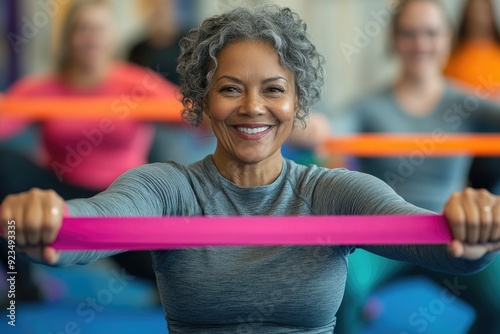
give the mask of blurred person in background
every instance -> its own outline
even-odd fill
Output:
[[[446,140],[446,133],[500,132],[500,114],[498,105],[458,91],[449,84],[442,73],[450,52],[452,41],[452,30],[441,2],[437,0],[401,1],[400,9],[393,19],[392,42],[395,52],[401,63],[400,74],[394,85],[353,104],[345,115],[335,123],[336,133],[435,133],[439,140]],[[426,155],[426,150],[432,151],[432,141],[422,143],[422,150],[408,157],[380,158],[357,158],[360,170],[378,177],[387,183],[408,202],[435,212],[442,212],[446,199],[454,192],[462,190],[465,186],[472,158],[467,156],[445,157],[431,157]],[[337,333],[359,333],[364,304],[375,288],[394,278],[397,273],[413,271],[412,267],[383,259],[365,252],[356,252],[349,258],[349,272],[344,300],[339,313]],[[499,317],[500,309],[500,286],[497,279],[500,274],[500,262],[496,261],[492,266],[478,274],[463,278],[459,281],[468,287],[460,296],[475,307],[478,313],[473,333],[500,333]],[[453,277],[431,276],[441,285],[446,277],[453,282]],[[371,273],[370,268],[377,268]]]
[[[179,9],[176,0],[143,0],[138,3],[141,7],[141,11],[145,13],[146,31],[146,36],[135,45],[131,49],[128,59],[131,62],[155,71],[176,85],[180,85],[179,76],[176,70],[180,49],[179,42],[186,31],[180,17]],[[156,123],[155,136],[148,157],[148,162],[164,162],[170,160],[183,164],[188,164],[200,160],[213,151],[215,147],[215,138],[207,121],[205,126],[187,129],[185,124]]]
[[[13,150],[1,149],[0,154],[4,163],[0,164],[0,201],[8,194],[27,190],[33,187],[56,190],[65,199],[88,198],[104,190],[122,173],[146,162],[154,131],[153,125],[131,119],[103,119],[94,120],[56,119],[43,121],[40,125],[41,152],[35,157],[29,157]],[[59,57],[54,73],[24,77],[9,88],[5,96],[29,99],[33,97],[115,97],[120,98],[133,96],[133,90],[142,84],[148,96],[173,96],[177,90],[176,86],[157,75],[140,67],[114,60],[115,40],[112,12],[107,0],[77,0],[72,2],[63,26]],[[154,280],[149,252],[127,253],[115,259],[133,275]],[[41,297],[31,277],[29,265],[18,258],[17,267],[22,274],[18,276],[19,299],[33,300]],[[0,140],[20,134],[31,122],[27,120],[0,117]],[[7,255],[6,246],[2,241],[2,257]],[[120,108],[128,106],[123,103]]]
[[[176,4],[177,0],[141,0],[140,5],[146,17],[145,21],[147,25],[146,30],[146,36],[132,47],[128,59],[132,62],[142,66],[151,68],[176,85],[180,85],[180,79],[176,69],[177,65],[177,60],[180,55],[180,48],[179,44],[180,40],[186,32],[181,21],[179,11]]]
[[[495,16],[495,9],[491,0],[467,0],[457,34],[455,44],[455,49],[445,70],[446,75],[464,85],[478,96],[500,102],[500,31]],[[475,158],[469,176],[471,186],[477,188],[484,188],[496,194],[500,194],[500,158]]]

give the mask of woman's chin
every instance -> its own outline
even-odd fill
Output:
[[[407,75],[415,80],[423,80],[428,78],[432,78],[436,76],[436,74],[438,74],[441,72],[434,66],[428,66],[424,64],[420,64],[422,65],[417,65],[413,66],[406,71]]]
[[[265,161],[269,159],[274,156],[275,156],[276,152],[267,152],[262,150],[254,149],[252,150],[246,150],[241,152],[237,152],[237,154],[235,154],[241,162],[248,164],[257,164]]]

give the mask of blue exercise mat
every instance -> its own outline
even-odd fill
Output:
[[[407,334],[441,334],[445,333],[462,334],[467,333],[475,319],[475,311],[471,306],[455,296],[447,289],[424,277],[412,277],[392,283],[376,291],[365,306],[364,314],[369,319],[361,334],[377,334],[384,333]],[[401,303],[402,295],[405,302]]]

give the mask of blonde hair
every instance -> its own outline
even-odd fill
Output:
[[[56,70],[60,73],[66,69],[70,62],[71,57],[70,42],[76,20],[80,12],[88,7],[101,6],[111,7],[108,0],[73,0],[70,5],[61,26],[59,42],[57,53]]]

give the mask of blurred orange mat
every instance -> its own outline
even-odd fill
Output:
[[[29,118],[31,120],[58,119],[96,119],[109,118],[154,120],[174,122],[182,122],[181,116],[182,104],[174,97],[150,98],[152,97],[144,98],[125,96],[120,97],[84,98],[54,98],[50,97],[44,98],[0,98],[0,116],[9,117]]]
[[[373,157],[387,157],[400,155],[407,156],[450,156],[463,155],[486,156],[500,156],[500,134],[457,134],[441,133],[438,138],[435,134],[420,134],[365,134],[353,136],[337,137],[333,137],[327,140],[323,147],[324,153],[329,154],[340,154],[356,156]]]

